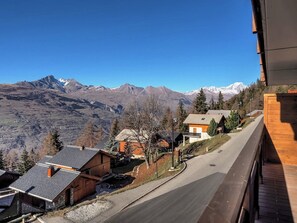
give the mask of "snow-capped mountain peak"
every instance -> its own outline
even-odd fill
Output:
[[[229,85],[225,87],[218,87],[212,86],[206,87],[202,87],[203,90],[206,91],[216,94],[217,94],[221,91],[222,94],[234,94],[232,95],[238,94],[238,93],[248,87],[241,82],[236,82],[234,83]],[[187,95],[193,95],[199,93],[200,89],[198,89],[193,91],[185,93]]]
[[[61,78],[58,80],[60,82],[62,86],[67,86],[69,84],[69,80],[68,80]]]

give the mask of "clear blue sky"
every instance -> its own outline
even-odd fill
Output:
[[[130,83],[139,86],[159,86],[163,85],[178,91],[187,91],[196,89],[203,86],[225,86],[237,81],[241,81],[248,85],[259,77],[259,59],[256,53],[256,39],[251,30],[251,4],[249,0],[122,0],[0,0],[0,83],[13,83],[24,80],[35,80],[51,74],[58,78],[73,78],[85,84],[102,85],[109,87],[116,87],[125,83]]]

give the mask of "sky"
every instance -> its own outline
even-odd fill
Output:
[[[117,87],[123,84],[128,83],[143,87],[148,86],[165,86],[180,92],[190,91],[205,86],[226,86],[238,81],[248,85],[255,81],[259,76],[259,58],[256,53],[256,36],[252,34],[251,19],[252,12],[250,0],[209,0],[205,1],[195,0],[79,0],[0,0],[0,83],[14,83],[25,80],[29,81],[36,80],[51,74],[58,78],[73,78],[86,85],[102,85],[108,87]]]

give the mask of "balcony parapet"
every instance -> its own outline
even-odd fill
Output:
[[[218,222],[222,223],[239,222],[254,222],[254,220],[258,210],[258,201],[257,197],[259,182],[259,176],[262,176],[262,157],[263,135],[264,125],[262,116],[259,123],[236,160],[227,174],[223,182],[204,211],[198,222],[202,223],[207,222],[215,223]]]

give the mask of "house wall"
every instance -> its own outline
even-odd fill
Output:
[[[161,139],[163,140],[161,140],[158,142],[158,146],[164,148],[169,148],[170,147],[171,149],[170,145],[172,144],[170,144],[165,140]]]
[[[128,145],[126,144],[128,143],[123,141],[119,143],[119,152],[124,153],[128,153],[125,151],[126,147],[127,146],[129,146],[130,147],[132,151],[131,151],[133,155],[140,156],[144,156],[143,151],[139,143],[135,142],[129,142]]]
[[[33,213],[37,213],[41,211],[46,209],[45,201],[41,199],[28,195],[29,194],[20,193],[19,196],[21,208],[21,212],[22,214]]]
[[[92,194],[95,193],[96,189],[96,181],[94,180],[88,179],[81,177],[79,177],[76,181],[72,183],[71,187],[72,189],[72,193],[71,193],[73,197],[69,199],[75,203],[79,201],[87,196]],[[69,187],[62,193],[65,194],[66,192],[66,191]]]
[[[198,130],[199,128],[199,131],[196,132],[207,132],[208,125],[204,125],[194,124],[190,124],[189,127],[189,132],[193,133],[194,132],[194,128],[196,128]]]
[[[81,171],[93,176],[103,177],[105,175],[110,173],[111,172],[110,163],[110,157],[103,154],[99,153],[84,166],[81,170]]]
[[[266,141],[265,156],[267,160],[276,162],[280,162],[284,164],[293,165],[297,165],[297,94],[264,94],[264,121],[266,129]]]
[[[201,134],[201,138],[191,137],[189,138],[189,142],[192,143],[203,140],[210,138],[210,137],[207,133],[207,131],[208,125],[202,125],[194,124],[190,124],[189,127],[189,132],[192,133],[199,133]],[[195,130],[196,128],[196,132]]]

